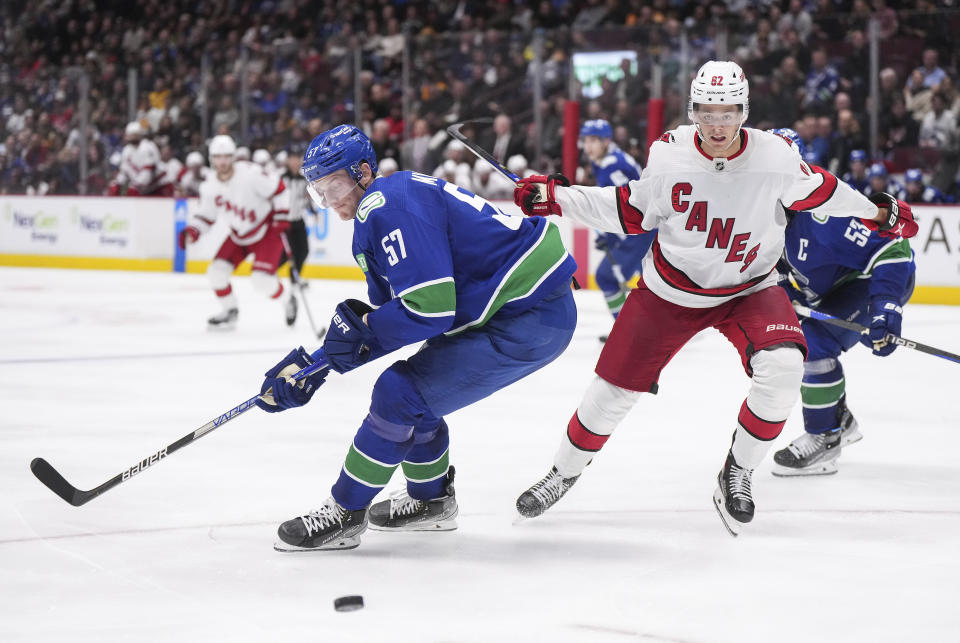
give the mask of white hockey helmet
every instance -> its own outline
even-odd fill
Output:
[[[288,152],[285,150],[281,150],[275,155],[274,160],[275,164],[280,167],[285,167],[289,156]]]
[[[218,155],[225,155],[236,156],[237,149],[234,140],[228,135],[216,135],[211,140],[208,147],[208,153],[211,158]]]
[[[253,162],[262,166],[266,166],[270,162],[272,158],[270,152],[263,148],[259,148],[253,152],[252,159]]]
[[[142,136],[144,132],[143,128],[139,121],[131,121],[126,125],[125,130],[125,136],[129,137],[132,136]]]
[[[238,160],[250,160],[251,157],[251,153],[249,148],[245,146],[242,146],[235,149],[235,158]]]
[[[521,154],[516,154],[507,159],[507,169],[511,172],[518,174],[528,168],[528,160]]]
[[[688,106],[688,117],[695,123],[694,105],[742,105],[740,125],[747,120],[749,109],[749,84],[741,67],[733,61],[709,61],[700,67],[695,77],[691,83],[690,96]]]
[[[201,153],[196,151],[192,151],[187,155],[185,163],[187,167],[198,167],[204,165],[204,159]]]

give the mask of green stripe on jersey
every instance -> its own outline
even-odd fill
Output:
[[[454,280],[451,276],[443,279],[416,285],[398,295],[405,307],[417,314],[424,316],[447,316],[455,314],[456,308],[456,292]]]
[[[551,222],[546,227],[538,240],[510,269],[495,291],[480,318],[447,332],[448,336],[471,328],[482,326],[506,303],[528,296],[550,274],[562,264],[568,255],[557,226]]]
[[[876,267],[888,263],[906,262],[912,260],[912,252],[908,240],[904,238],[899,238],[891,241],[872,257],[863,272],[863,276],[870,276]]]
[[[404,475],[407,480],[414,482],[425,482],[433,480],[445,475],[449,466],[449,452],[448,450],[443,453],[441,457],[434,461],[429,463],[416,463],[405,461],[401,464]]]
[[[801,383],[801,395],[803,406],[809,408],[823,408],[831,406],[837,403],[843,397],[845,390],[845,379],[843,378],[835,382],[823,384],[815,384]]]
[[[386,485],[398,465],[390,465],[379,462],[362,453],[352,444],[344,463],[344,470],[353,478],[371,487],[382,487]]]

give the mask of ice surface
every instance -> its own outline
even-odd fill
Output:
[[[960,422],[957,418],[960,365],[902,348],[883,360],[859,347],[845,358],[849,401],[866,438],[843,453],[837,476],[783,480],[770,475],[770,458],[754,477],[758,517],[737,540],[726,535],[710,499],[748,383],[731,346],[714,330],[699,335],[663,372],[660,394],[642,400],[568,495],[544,517],[514,525],[516,495],[547,472],[567,421],[589,380],[609,322],[598,292],[577,293],[581,323],[568,351],[554,364],[512,387],[449,418],[461,516],[459,530],[447,533],[367,533],[358,550],[284,555],[271,549],[278,523],[316,506],[327,496],[386,359],[345,376],[332,375],[308,407],[274,416],[253,410],[81,508],[70,507],[35,480],[27,467],[34,456],[44,456],[76,486],[90,489],[256,393],[264,371],[297,344],[315,349],[305,317],[287,330],[279,305],[259,299],[245,277],[233,280],[242,308],[236,333],[208,333],[204,319],[218,308],[203,276],[6,268],[0,276],[0,641],[339,641],[485,642],[494,641],[660,641],[689,643],[759,641],[960,641]],[[909,305],[903,334],[960,353],[960,308]],[[325,322],[340,299],[364,295],[361,282],[311,282],[308,296],[316,318]],[[335,613],[334,597],[363,594],[365,610]],[[797,407],[775,449],[802,431]]]

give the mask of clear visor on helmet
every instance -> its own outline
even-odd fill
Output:
[[[740,126],[743,112],[738,108],[733,111],[707,111],[694,105],[691,111],[691,118],[693,122],[701,125],[712,126]]]
[[[307,184],[307,190],[312,200],[317,207],[326,209],[339,202],[355,188],[360,184],[345,172],[347,171],[340,170]]]

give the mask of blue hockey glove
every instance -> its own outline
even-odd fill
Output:
[[[265,378],[261,388],[261,395],[255,402],[257,406],[265,411],[273,413],[304,405],[309,402],[313,394],[324,382],[330,369],[325,368],[293,383],[289,379],[295,374],[316,361],[300,346],[264,374]]]
[[[870,314],[869,334],[862,337],[860,341],[871,349],[874,354],[880,356],[890,355],[896,348],[896,344],[887,340],[888,334],[900,335],[902,319],[902,308],[896,300],[878,298],[871,301],[869,310]]]
[[[384,354],[373,332],[362,320],[362,316],[374,310],[368,304],[354,299],[348,299],[338,305],[332,318],[323,345],[323,350],[332,368],[339,373],[344,373]]]

